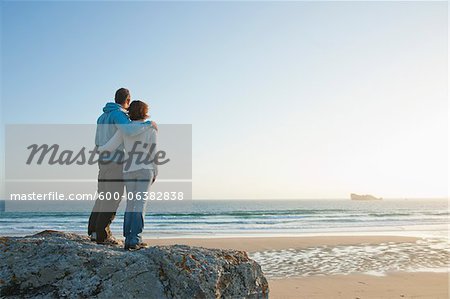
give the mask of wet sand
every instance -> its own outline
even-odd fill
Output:
[[[296,249],[327,245],[327,246],[348,245],[371,244],[377,244],[385,242],[397,242],[402,243],[409,242],[413,243],[419,238],[411,237],[385,236],[313,236],[309,237],[252,237],[220,238],[184,238],[162,239],[149,239],[145,240],[152,246],[157,245],[168,245],[181,244],[211,248],[243,250],[249,252],[253,252],[269,250]]]
[[[449,299],[449,273],[425,273],[398,272],[389,273],[385,276],[377,276],[361,274],[315,276],[292,278],[269,279],[270,293],[270,298],[358,298],[362,299],[369,298],[442,298]],[[149,239],[145,241],[152,245],[162,245],[183,244],[202,247],[243,250],[251,253],[269,250],[298,249],[320,246],[337,246],[348,245],[377,244],[389,242],[404,243],[415,243],[418,238],[410,237],[384,236],[315,236],[313,237],[254,237],[232,238],[189,238],[167,239]]]

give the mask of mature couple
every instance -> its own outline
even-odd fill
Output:
[[[98,118],[95,143],[99,152],[98,196],[89,219],[88,232],[92,240],[100,244],[120,244],[114,238],[110,230],[110,225],[114,218],[124,191],[124,185],[126,189],[126,197],[127,201],[123,227],[123,234],[125,238],[125,250],[137,250],[145,246],[140,235],[144,227],[145,199],[151,185],[155,181],[157,174],[157,166],[154,162],[155,147],[156,143],[157,126],[154,122],[146,121],[148,117],[148,105],[141,101],[131,101],[129,89],[121,88],[115,93],[115,102],[108,102],[103,109],[103,114]]]

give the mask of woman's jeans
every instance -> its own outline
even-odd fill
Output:
[[[148,169],[142,169],[132,172],[127,172],[123,175],[126,187],[127,201],[124,219],[123,234],[125,238],[125,246],[133,246],[142,242],[141,234],[143,230],[144,226],[145,207],[148,199],[148,193],[154,176],[153,171]]]

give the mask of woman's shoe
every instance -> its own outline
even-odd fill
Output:
[[[145,248],[148,247],[148,244],[143,242],[141,242],[137,245],[141,245],[140,246]]]
[[[141,244],[136,244],[134,245],[129,245],[128,248],[129,251],[136,251],[144,248],[146,247],[139,245]]]
[[[134,251],[142,249],[148,247],[148,244],[142,242],[134,245],[125,245],[125,250]]]

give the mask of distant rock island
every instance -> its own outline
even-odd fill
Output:
[[[350,194],[351,200],[382,200],[382,198],[378,198],[372,195],[367,194],[363,195],[360,195],[352,193]]]

